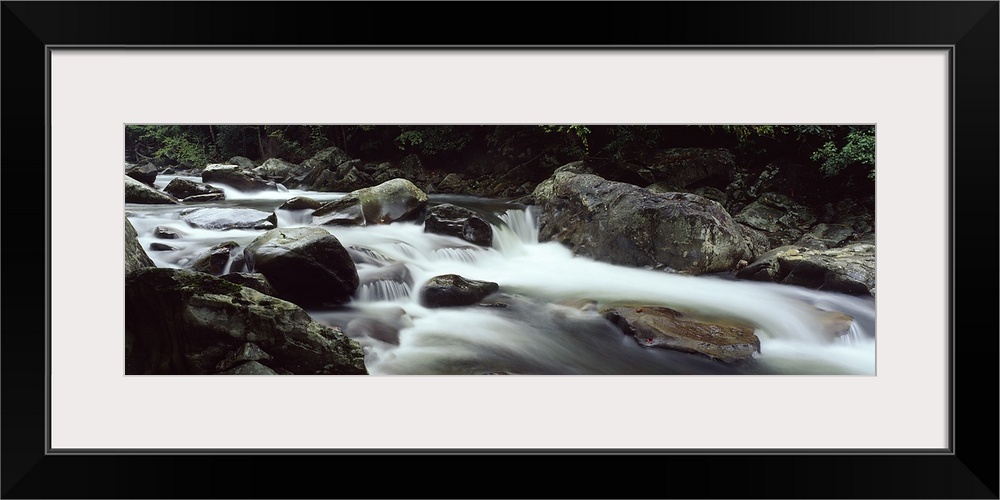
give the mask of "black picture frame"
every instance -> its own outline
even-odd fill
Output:
[[[2,347],[2,494],[4,498],[252,498],[579,497],[630,498],[998,498],[997,322],[990,304],[995,304],[998,176],[998,84],[999,2],[554,2],[543,7],[538,2],[3,2],[2,8],[3,128],[2,162],[6,183],[4,260],[29,273],[8,279]],[[92,47],[149,45],[207,47],[364,45],[369,46],[620,46],[951,47],[952,75],[951,263],[952,437],[949,453],[789,454],[696,453],[688,454],[465,453],[273,454],[48,454],[46,441],[49,236],[40,216],[48,217],[47,182],[47,46]]]

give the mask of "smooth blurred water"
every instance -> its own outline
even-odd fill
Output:
[[[875,373],[875,299],[773,284],[733,280],[725,277],[683,275],[612,265],[576,256],[557,243],[539,243],[535,208],[472,197],[431,195],[431,203],[449,202],[475,210],[493,223],[494,236],[491,248],[478,247],[456,238],[426,233],[419,222],[360,227],[323,226],[360,257],[355,258],[362,283],[351,302],[338,308],[308,311],[314,319],[341,328],[365,347],[367,367],[372,374],[708,374],[838,374],[871,375]],[[602,318],[596,309],[617,305],[663,306],[684,311],[752,324],[762,344],[755,363],[732,366],[692,355],[641,346]],[[186,206],[126,204],[125,209],[151,259],[160,267],[184,268],[213,245],[232,240],[244,248],[264,230],[211,230],[191,228],[179,216]],[[418,303],[419,290],[428,279],[441,274],[458,274],[466,278],[497,282],[503,295],[490,307],[480,305],[456,308],[425,308]],[[197,205],[271,211],[294,196],[307,196],[322,202],[337,199],[345,194],[284,190],[248,194],[223,186],[228,200]],[[279,228],[310,225],[308,211],[276,210]],[[848,334],[834,338],[829,333],[832,310],[854,318]],[[184,232],[180,239],[162,240],[152,235],[158,225]],[[176,251],[148,251],[154,241],[178,247]],[[156,185],[163,188],[174,176],[159,176]]]

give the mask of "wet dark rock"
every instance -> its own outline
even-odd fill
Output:
[[[144,163],[146,164],[131,167],[126,171],[126,175],[148,186],[153,187],[158,173],[157,167],[151,163]]]
[[[230,165],[210,164],[201,173],[203,183],[219,184],[223,184],[244,192],[277,191],[277,186],[275,182],[264,179],[251,170],[248,170],[238,165]]]
[[[126,274],[135,270],[150,267],[156,267],[151,258],[146,254],[138,240],[138,233],[126,216],[125,221],[125,270]]]
[[[462,306],[475,304],[487,296],[499,290],[499,284],[492,282],[469,280],[456,274],[450,274],[432,277],[420,290],[420,303],[430,308]]]
[[[149,250],[154,251],[174,251],[178,250],[178,248],[170,245],[158,242],[152,242],[149,246]]]
[[[183,199],[182,202],[187,203],[212,202],[225,200],[225,193],[213,193],[211,194],[195,195]]]
[[[287,200],[278,207],[278,209],[291,211],[304,210],[314,210],[320,207],[323,204],[311,198],[302,196],[297,196]]]
[[[168,194],[146,185],[126,175],[125,180],[125,203],[148,204],[179,204],[180,200]]]
[[[570,248],[576,254],[619,265],[671,270],[694,274],[729,271],[750,253],[740,227],[718,203],[693,194],[683,193],[656,193],[630,184],[610,181],[594,175],[562,172],[538,185],[532,195],[541,207],[539,241],[556,241]]]
[[[207,229],[223,230],[232,229],[273,229],[277,224],[277,219],[275,214],[247,208],[223,208],[207,207],[189,209],[181,212],[181,219],[193,227]]]
[[[221,195],[221,197],[212,198],[217,200],[225,199],[224,191],[220,188],[205,183],[201,183],[181,178],[174,178],[164,189],[164,191],[176,197],[185,201],[193,201],[188,198],[203,195]]]
[[[731,362],[751,359],[754,353],[760,352],[760,341],[750,326],[727,324],[719,324],[689,317],[669,308],[642,306],[640,307],[617,307],[604,311],[603,316],[624,333],[635,338],[639,344],[648,347],[656,347],[703,355],[720,361]]]
[[[802,247],[786,246],[772,250],[736,274],[738,278],[751,280],[774,282],[854,295],[875,295],[875,246],[868,244],[853,244],[843,247],[825,250],[813,250]]]
[[[350,255],[337,238],[322,228],[310,227],[273,229],[257,238],[243,250],[248,271],[264,274],[280,297],[306,307],[343,303],[349,300],[359,285],[358,271]]]
[[[213,246],[194,259],[190,266],[191,270],[210,274],[218,276],[224,273],[233,253],[239,246],[238,242],[228,241]]]
[[[475,212],[471,210],[450,204],[442,204],[429,209],[424,220],[424,232],[456,237],[477,245],[489,247],[492,243],[493,233],[492,226]]]
[[[428,198],[426,194],[412,183],[403,179],[394,179],[376,186],[357,190],[337,200],[326,203],[313,213],[313,225],[360,225],[387,224],[397,221],[415,220],[426,206]]]
[[[206,274],[187,270],[147,268],[128,274],[125,283],[125,374],[214,374],[218,364],[245,343],[252,342],[274,358],[268,363],[273,371],[286,370],[295,374],[367,374],[362,349],[357,342],[345,336],[340,330],[315,322],[300,306]]]
[[[154,230],[153,234],[155,238],[162,239],[177,239],[188,235],[182,231],[164,226],[157,226]]]

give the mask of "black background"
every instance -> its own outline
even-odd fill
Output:
[[[998,340],[997,303],[998,127],[998,41],[998,2],[556,2],[340,3],[318,2],[2,2],[2,154],[4,231],[3,260],[8,266],[2,334],[2,493],[4,498],[594,498],[998,498]],[[45,147],[46,45],[370,45],[602,45],[954,46],[954,147],[952,217],[952,261],[954,453],[918,454],[831,453],[803,454],[722,454],[416,453],[328,455],[286,454],[152,454],[46,455],[45,430],[47,253],[46,232],[38,214],[47,213]],[[302,417],[320,431],[341,432],[335,418]],[[271,425],[297,426],[297,422],[262,424],[261,432],[271,432]],[[11,274],[12,264],[26,273]]]

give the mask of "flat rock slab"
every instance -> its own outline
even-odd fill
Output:
[[[752,358],[754,352],[760,352],[760,340],[754,333],[753,329],[745,326],[717,324],[685,316],[680,312],[664,307],[616,307],[604,311],[604,317],[626,334],[634,337],[639,344],[648,347],[656,347],[704,355],[714,359],[726,362],[739,361]]]

